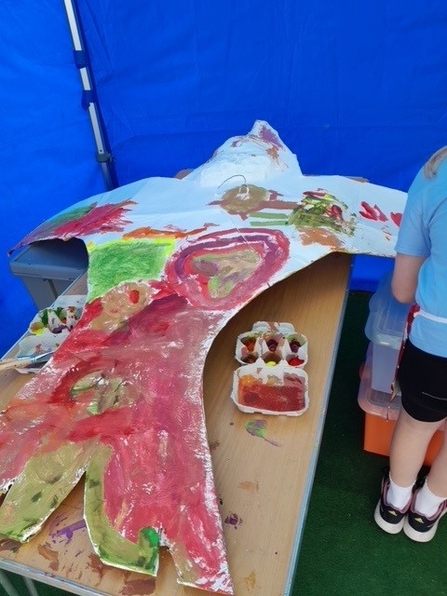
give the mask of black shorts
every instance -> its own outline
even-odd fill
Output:
[[[402,406],[410,416],[420,421],[429,422],[435,422],[447,417],[447,358],[432,355],[419,349],[407,340],[402,356],[398,372],[398,379],[402,396]]]

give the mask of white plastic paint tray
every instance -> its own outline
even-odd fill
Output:
[[[37,356],[44,353],[56,351],[70,333],[67,330],[58,334],[53,334],[49,332],[43,334],[39,336],[31,335],[25,336],[18,344],[18,351],[16,355],[17,358],[32,356]],[[15,368],[16,371],[23,374],[35,373],[40,371],[44,362],[40,363],[42,364],[31,365],[21,368]]]
[[[256,413],[295,416],[303,414],[309,406],[308,385],[308,375],[303,369],[308,359],[308,341],[306,336],[297,332],[292,324],[263,321],[257,321],[250,331],[242,333],[237,337],[235,355],[237,361],[243,365],[234,372],[231,398],[239,409],[246,413]]]
[[[55,300],[52,305],[39,311],[32,320],[29,325],[27,334],[19,341],[17,357],[36,356],[43,353],[56,351],[68,336],[71,330],[77,323],[82,315],[83,310],[86,300],[86,296],[80,295],[62,295]],[[15,369],[19,372],[25,374],[38,372],[42,367],[43,362],[32,366]]]
[[[62,295],[57,298],[50,307],[41,309],[32,320],[28,329],[30,333],[37,335],[48,332],[57,334],[65,330],[69,331],[74,327],[81,317],[86,300],[86,296],[82,295]]]

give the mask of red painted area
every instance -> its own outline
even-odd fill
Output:
[[[3,485],[19,475],[27,461],[37,453],[56,450],[66,443],[84,444],[103,443],[113,448],[104,479],[104,508],[112,526],[129,541],[136,542],[142,528],[158,528],[163,543],[167,544],[183,581],[207,590],[232,593],[218,500],[215,489],[202,400],[202,374],[208,346],[230,314],[252,298],[283,265],[288,256],[288,240],[281,232],[242,230],[210,234],[178,251],[167,264],[165,280],[149,282],[148,302],[136,314],[132,292],[129,297],[133,315],[126,318],[111,331],[98,325],[107,305],[107,295],[88,304],[81,319],[48,365],[28,383],[0,417],[2,466],[0,481]],[[231,271],[232,255],[242,248],[255,254],[240,274],[237,259]],[[225,290],[220,294],[209,290],[222,284]],[[85,468],[90,456],[86,453]]]
[[[401,222],[402,218],[402,213],[393,213],[393,211],[390,215],[391,220],[395,223],[396,226],[400,227]]]
[[[137,304],[139,300],[140,296],[140,294],[138,290],[137,290],[134,289],[129,292],[129,299],[132,304]]]
[[[271,384],[264,383],[251,375],[245,375],[240,379],[239,390],[239,403],[242,405],[263,410],[279,412],[286,412],[299,411],[305,409],[305,386],[302,378],[295,375],[285,375],[283,383]]]
[[[101,234],[124,231],[125,226],[131,222],[125,218],[125,214],[130,206],[136,203],[130,199],[117,203],[111,203],[100,205],[93,203],[84,207],[61,213],[50,220],[44,223],[27,236],[17,245],[13,248],[10,252],[37,240],[53,238],[69,239],[69,238],[86,236],[92,234]]]
[[[384,222],[388,221],[387,217],[376,203],[373,207],[368,203],[362,200],[361,205],[362,209],[359,211],[359,215],[367,219]]]
[[[264,141],[270,143],[276,147],[280,148],[284,147],[284,146],[278,136],[278,135],[274,134],[272,130],[271,129],[264,126],[262,126],[259,132],[259,137]]]
[[[299,366],[303,364],[304,362],[305,361],[297,357],[292,357],[287,360],[287,361],[290,366]]]
[[[168,281],[194,304],[207,309],[233,309],[237,306],[245,304],[258,293],[268,279],[281,269],[289,256],[289,241],[283,233],[277,230],[254,230],[250,228],[216,232],[205,235],[178,253],[167,263],[166,272]],[[234,270],[225,276],[219,268],[219,258],[236,256],[243,251],[247,251],[246,268],[238,270],[238,259],[234,259]],[[220,284],[226,288],[231,287],[230,291],[217,297],[211,294],[210,287],[214,284]],[[214,265],[211,259],[214,256],[216,261]],[[247,263],[253,262],[252,269]]]

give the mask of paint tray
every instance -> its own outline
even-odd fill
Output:
[[[252,330],[241,334],[237,337],[235,357],[240,364],[265,364],[269,366],[282,365],[287,365],[303,369],[308,359],[308,342],[306,336],[297,332],[292,324],[263,321],[258,321],[252,326]]]
[[[18,344],[18,351],[15,357],[35,356],[47,352],[55,352],[58,348],[68,336],[71,330],[79,320],[82,314],[86,299],[85,295],[62,295],[57,298],[51,306],[40,310],[32,320],[28,328],[28,334]],[[17,372],[24,374],[39,372],[45,362],[43,361],[34,366],[30,365],[22,368],[16,368]]]
[[[16,355],[17,358],[29,356],[36,356],[43,353],[56,351],[70,333],[66,330],[58,334],[54,334],[47,332],[39,336],[31,335],[24,337],[18,344],[18,351]],[[42,363],[14,369],[18,372],[24,374],[35,373],[41,370],[43,362]]]
[[[308,386],[308,377],[306,372],[299,368],[288,366],[278,366],[270,367],[263,364],[250,364],[240,367],[234,372],[231,398],[241,411],[247,413],[260,413],[268,415],[275,415],[298,416],[302,414],[307,410],[309,405]]]
[[[250,330],[237,336],[235,356],[237,361],[243,365],[236,370],[233,377],[232,398],[237,407],[243,412],[297,416],[305,412],[309,404],[307,374],[303,369],[308,359],[308,342],[306,336],[297,332],[291,323],[264,321],[257,321]]]
[[[40,335],[48,332],[56,334],[66,331],[70,331],[80,319],[86,299],[85,295],[61,295],[48,307],[40,310],[32,320],[28,328],[29,332],[36,335]]]

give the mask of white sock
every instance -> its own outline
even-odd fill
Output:
[[[447,497],[439,497],[435,495],[430,491],[428,487],[427,482],[425,482],[422,488],[417,492],[414,508],[415,506],[416,511],[426,517],[430,517],[434,515],[438,509],[441,503],[447,499]]]
[[[390,475],[389,479],[390,483],[387,494],[386,500],[388,504],[397,509],[402,510],[409,502],[411,498],[412,494],[413,484],[408,487],[402,487],[395,484]]]

